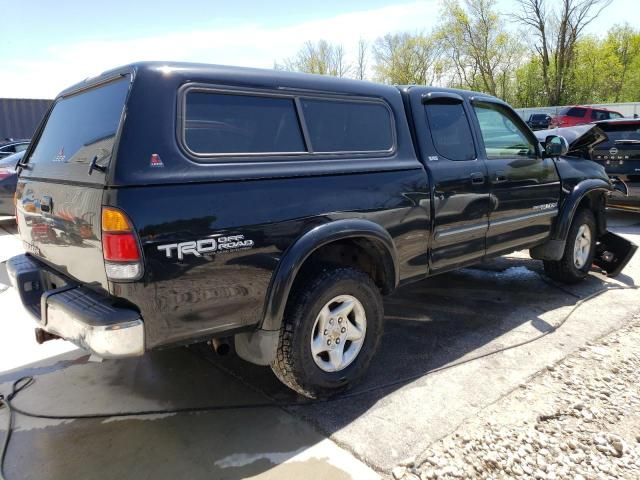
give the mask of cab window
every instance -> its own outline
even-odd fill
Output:
[[[522,127],[514,121],[514,116],[512,115],[499,105],[485,103],[473,105],[478,120],[488,159],[494,159],[507,158],[517,156],[536,156],[536,149],[534,144]]]

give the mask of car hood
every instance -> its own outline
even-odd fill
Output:
[[[599,179],[609,184],[609,188],[612,189],[609,178],[603,166],[591,160],[589,152],[593,145],[601,142],[607,138],[605,134],[597,125],[589,124],[577,126],[551,129],[533,132],[544,147],[547,136],[552,135],[562,136],[567,140],[569,147],[567,155],[561,157],[556,160],[555,164],[562,180],[563,189],[570,191],[580,182],[591,179]]]
[[[6,168],[15,170],[16,167],[19,161],[24,157],[25,151],[20,151],[22,152],[15,153],[1,159],[0,160],[0,168]]]
[[[607,138],[606,134],[595,124],[588,124],[576,126],[551,129],[533,132],[544,147],[547,135],[556,135],[564,137],[567,141],[569,145],[568,155],[578,156],[586,158],[589,158],[589,149]]]

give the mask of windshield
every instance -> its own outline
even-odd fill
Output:
[[[89,166],[92,161],[104,170],[109,164],[130,83],[130,75],[105,84],[56,101],[33,152],[27,161],[29,166],[29,175],[50,178],[75,180],[95,183],[104,181],[104,175],[96,169],[89,175]]]

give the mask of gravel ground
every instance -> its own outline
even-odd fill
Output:
[[[556,365],[552,365],[485,410],[480,416],[462,425],[452,434],[435,443],[411,464],[394,468],[394,479],[412,480],[460,478],[502,479],[507,478],[562,479],[640,479],[640,352],[640,315],[636,315],[626,327],[585,346]]]

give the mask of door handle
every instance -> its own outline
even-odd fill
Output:
[[[485,180],[485,177],[483,173],[479,172],[475,172],[470,175],[471,181],[471,183],[475,185],[479,185],[484,184]]]
[[[504,183],[508,181],[508,177],[507,176],[504,172],[500,171],[499,171],[495,173],[495,179],[494,177],[493,183]]]

